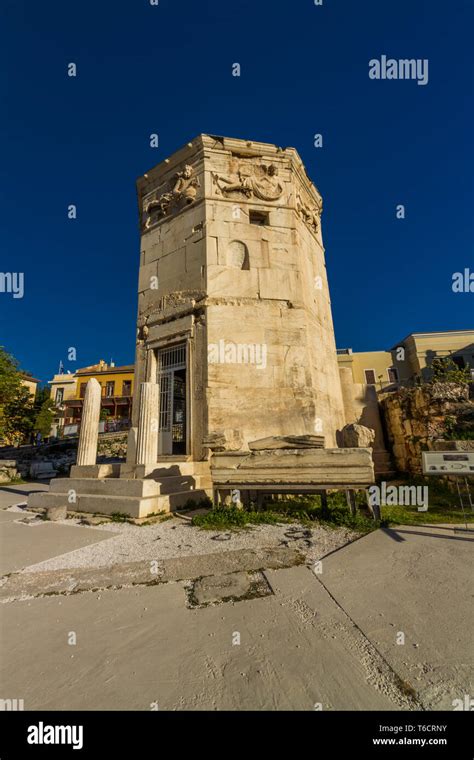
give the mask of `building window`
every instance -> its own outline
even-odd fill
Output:
[[[57,405],[62,404],[64,399],[64,388],[58,388],[56,389],[55,402]]]
[[[365,376],[365,380],[367,385],[375,385],[376,383],[376,377],[375,370],[371,369],[366,369],[365,371],[364,369]]]
[[[105,391],[105,395],[108,399],[109,398],[114,396],[114,392],[115,382],[113,381],[109,381],[107,382],[106,383]]]
[[[131,394],[131,386],[132,384],[130,380],[124,380],[122,386],[122,396],[130,396]]]
[[[269,226],[269,213],[267,212],[258,211],[254,210],[249,210],[249,220],[250,224],[253,224],[263,226]]]
[[[398,372],[397,368],[392,367],[387,369],[388,378],[389,382],[393,383],[397,383],[399,379]]]
[[[80,386],[80,398],[84,398],[85,396],[86,389],[87,383],[81,383]]]

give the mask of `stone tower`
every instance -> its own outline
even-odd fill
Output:
[[[171,455],[202,459],[210,449],[246,450],[249,441],[273,435],[323,434],[326,448],[336,446],[336,433],[345,423],[321,230],[322,197],[307,175],[296,149],[250,141],[201,135],[141,177],[137,183],[141,231],[135,389],[143,382],[159,383],[157,457]],[[139,404],[135,398],[133,426],[137,428]]]

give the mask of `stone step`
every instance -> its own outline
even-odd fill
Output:
[[[394,467],[391,455],[388,451],[384,450],[380,451],[376,450],[373,453],[374,471],[377,478],[389,479],[395,476],[396,473]]]
[[[133,466],[129,465],[121,465],[120,474],[121,477],[131,477],[152,479],[156,479],[167,476],[188,476],[205,475],[210,476],[210,469],[209,462],[205,461],[179,460],[174,461],[158,462],[152,465]]]
[[[147,471],[146,478],[154,477],[177,475],[186,475],[209,474],[210,470],[209,463],[205,461],[180,460],[180,461],[159,462]]]
[[[144,497],[146,498],[160,495],[160,484],[152,480],[143,480],[111,478],[100,479],[96,478],[61,478],[54,481],[50,484],[50,493],[67,493],[74,491],[78,494],[84,494],[104,496]]]
[[[68,503],[67,493],[40,492],[32,494],[28,497],[28,507],[33,508],[47,508],[57,506],[67,506],[69,511],[108,515],[119,514],[136,518],[141,518],[157,512],[169,512],[184,506],[190,500],[197,502],[209,495],[202,489],[193,491],[186,491],[141,498],[137,496],[115,496],[78,493],[74,503]]]
[[[119,475],[121,463],[109,464],[83,465],[73,465],[70,470],[70,478],[117,478]]]
[[[210,475],[197,475],[170,475],[158,476],[152,480],[147,477],[143,482],[147,483],[152,482],[157,484],[160,490],[160,494],[170,494],[176,492],[181,492],[189,489],[190,492],[201,489],[212,489],[212,480]]]
[[[162,476],[156,479],[137,479],[115,478],[98,479],[94,478],[60,478],[50,483],[50,493],[68,493],[72,490],[79,494],[90,494],[103,496],[148,497],[189,490],[190,492],[201,489],[212,489],[212,482],[210,476]]]

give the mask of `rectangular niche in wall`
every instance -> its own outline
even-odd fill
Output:
[[[269,213],[267,212],[255,210],[249,210],[249,223],[262,226],[269,226]]]

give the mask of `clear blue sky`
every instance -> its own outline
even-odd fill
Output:
[[[24,272],[25,292],[22,300],[0,292],[1,342],[20,359],[22,366],[44,381],[52,377],[61,358],[69,370],[112,357],[121,365],[134,360],[139,239],[134,179],[201,132],[266,141],[296,148],[324,198],[323,227],[337,345],[363,351],[387,348],[410,332],[472,328],[474,294],[451,292],[452,273],[473,266],[473,210],[472,35],[474,11],[473,0],[363,0],[325,0],[320,8],[311,0],[160,0],[157,8],[145,0],[83,0],[79,2],[3,0],[0,19],[1,93],[1,271]],[[429,83],[422,87],[415,81],[369,80],[369,59],[382,57],[429,59]],[[67,220],[67,206],[77,204],[78,220]],[[69,346],[77,348],[77,364],[66,362]],[[159,133],[160,148],[149,148],[149,134]],[[77,63],[78,77],[67,77],[67,63]],[[323,149],[313,147],[313,134],[323,133]],[[406,219],[396,220],[396,205],[406,206]],[[234,62],[241,63],[241,78],[231,76]]]

